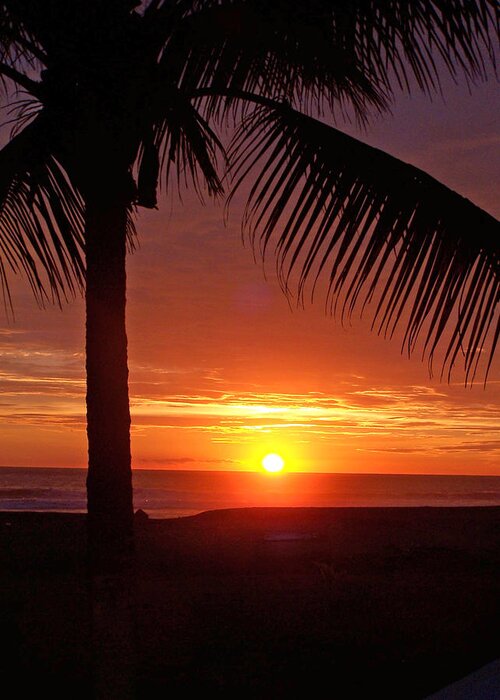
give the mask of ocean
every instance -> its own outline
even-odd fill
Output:
[[[190,471],[164,470],[135,470],[133,474],[135,510],[141,508],[154,518],[168,518],[192,515],[206,510],[247,507],[348,507],[485,506],[500,505],[500,476],[444,476],[310,473],[284,473],[273,475],[257,472]],[[16,510],[72,512],[84,512],[86,508],[85,470],[72,468],[46,468],[0,467],[0,511]]]

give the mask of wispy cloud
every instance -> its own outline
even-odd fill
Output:
[[[141,364],[132,367],[131,404],[134,435],[154,431],[175,430],[208,435],[212,442],[231,444],[250,441],[259,435],[276,433],[294,440],[356,444],[356,450],[406,454],[467,451],[489,453],[499,449],[493,437],[498,434],[498,408],[495,403],[472,402],[473,410],[453,400],[453,387],[371,385],[359,374],[355,383],[340,382],[337,396],[318,391],[295,393],[224,390],[226,383],[221,368],[191,367],[157,367]],[[20,353],[0,348],[1,363],[0,386],[5,400],[0,405],[0,416],[5,424],[26,425],[83,430],[85,425],[85,386],[81,356],[74,353],[52,353],[32,349]],[[191,386],[190,391],[176,392],[179,376],[183,385]],[[209,388],[215,379],[217,388]]]

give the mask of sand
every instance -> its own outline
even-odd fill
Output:
[[[209,512],[185,519],[137,521],[137,596],[138,698],[185,697],[189,691],[238,698],[291,698],[311,694],[342,698],[382,697],[403,700],[422,698],[500,656],[500,507],[485,508],[241,509]],[[13,682],[19,695],[33,684],[55,697],[89,698],[90,652],[87,591],[85,579],[85,515],[0,512],[0,606],[5,650],[0,657],[2,682]]]

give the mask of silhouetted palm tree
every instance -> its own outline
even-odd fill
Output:
[[[493,327],[499,292],[498,228],[495,219],[423,172],[330,126],[337,114],[350,113],[361,121],[388,108],[395,89],[437,90],[440,72],[461,73],[469,80],[482,79],[494,54],[496,0],[307,0],[152,0],[143,4],[128,0],[5,0],[0,2],[0,70],[7,88],[20,90],[15,134],[0,153],[0,276],[5,289],[7,268],[24,270],[38,298],[58,298],[85,284],[87,323],[88,510],[95,568],[119,567],[128,550],[132,524],[132,503],[125,319],[125,264],[127,240],[133,246],[135,207],[155,207],[160,177],[168,187],[176,178],[214,198],[223,194],[223,173],[230,173],[234,189],[251,181],[244,223],[257,249],[273,248],[282,285],[288,293],[295,281],[300,300],[308,280],[313,288],[324,276],[328,306],[347,314],[374,298],[377,329],[390,335],[399,321],[404,322],[409,352],[421,336],[430,361],[438,342],[444,341],[444,366],[451,368],[463,350],[466,380],[472,380],[488,338],[491,358],[499,331]],[[230,133],[227,149],[216,134]]]

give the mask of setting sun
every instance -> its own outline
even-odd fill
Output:
[[[268,472],[272,473],[276,473],[282,471],[284,467],[284,462],[283,458],[279,455],[274,453],[270,453],[265,456],[262,460],[262,465],[264,469]]]

